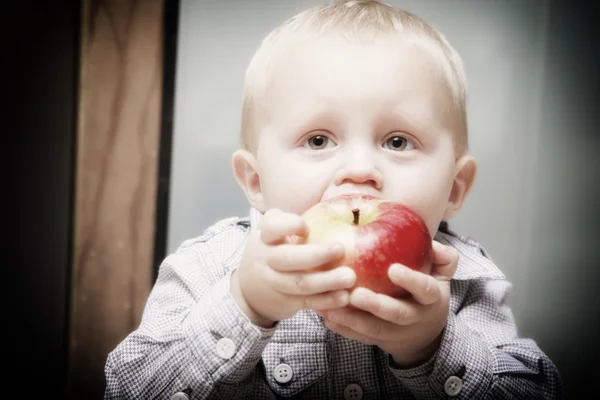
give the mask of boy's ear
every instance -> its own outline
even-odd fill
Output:
[[[443,218],[445,220],[449,220],[455,216],[461,209],[471,189],[476,176],[477,164],[475,158],[469,155],[465,155],[456,162],[456,171],[451,191]]]
[[[261,187],[259,173],[257,167],[257,161],[255,155],[246,150],[236,150],[232,157],[232,164],[234,176],[237,182],[245,194],[250,204],[261,212],[265,212],[265,207]]]

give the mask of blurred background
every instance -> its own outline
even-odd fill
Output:
[[[224,217],[248,215],[248,203],[232,177],[230,158],[237,145],[240,125],[243,79],[246,66],[263,37],[286,18],[321,1],[307,0],[59,0],[34,6],[14,1],[0,9],[3,55],[3,93],[7,102],[3,109],[4,198],[8,200],[2,248],[9,257],[4,264],[5,356],[11,371],[9,394],[53,393],[58,398],[102,398],[104,362],[109,351],[137,325],[161,260],[184,240],[200,235],[209,225]],[[599,6],[594,1],[522,0],[518,1],[470,0],[391,0],[387,3],[408,9],[430,22],[444,34],[463,57],[469,81],[469,119],[471,152],[479,162],[479,173],[472,192],[460,215],[449,223],[456,231],[480,241],[515,286],[509,299],[522,336],[532,337],[557,365],[566,384],[568,399],[578,399],[600,379],[596,361],[600,353],[600,296],[596,288],[600,278],[597,250],[599,159],[599,38],[595,26]]]

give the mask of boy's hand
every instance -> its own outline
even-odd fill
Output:
[[[352,293],[350,302],[356,309],[348,308],[331,311],[318,311],[324,317],[326,326],[344,336],[368,344],[376,345],[391,355],[397,367],[406,368],[416,366],[428,360],[437,350],[449,311],[450,281],[456,271],[458,260],[458,252],[453,248],[433,241],[434,263],[431,275],[412,270],[402,265],[392,265],[388,271],[388,275],[393,282],[409,291],[412,295],[410,299],[400,300],[376,293],[364,288],[357,288]]]
[[[334,309],[349,305],[349,288],[353,286],[356,278],[354,271],[348,267],[340,267],[327,271],[312,271],[313,268],[338,260],[343,256],[344,250],[342,244],[293,244],[287,239],[293,235],[304,237],[307,233],[307,226],[300,216],[273,209],[266,212],[262,218],[259,229],[250,234],[240,266],[232,275],[231,288],[232,294],[242,309],[255,324],[269,328],[276,321],[291,317],[300,309]]]

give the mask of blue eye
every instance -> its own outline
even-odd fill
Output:
[[[327,136],[321,135],[317,135],[310,137],[306,142],[304,147],[308,147],[307,146],[311,149],[316,150],[322,150],[327,148],[331,145],[333,145],[333,143]]]
[[[407,139],[403,137],[399,136],[393,136],[388,139],[384,142],[383,147],[391,150],[398,151],[411,150],[415,148],[413,144]]]

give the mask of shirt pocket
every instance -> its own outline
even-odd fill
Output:
[[[315,383],[325,375],[328,369],[327,344],[325,341],[312,342],[297,342],[296,343],[271,341],[265,348],[262,359],[265,370],[266,379],[271,389],[277,394],[284,397],[290,397],[306,389]]]

